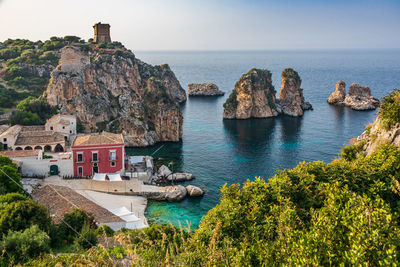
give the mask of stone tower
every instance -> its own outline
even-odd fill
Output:
[[[103,41],[107,42],[111,42],[110,33],[110,25],[108,24],[103,24],[100,22],[93,26],[94,30],[94,41],[95,43],[99,43]]]

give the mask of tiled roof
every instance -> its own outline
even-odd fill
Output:
[[[6,156],[13,158],[14,157],[31,157],[38,156],[38,154],[40,150],[9,150],[5,151],[1,151],[0,154]]]
[[[57,114],[55,115],[46,121],[49,122],[55,122],[59,120],[59,119],[63,117],[68,118],[73,118],[73,119],[77,118],[73,115]]]
[[[0,134],[4,132],[11,127],[8,125],[3,125],[5,124],[1,125],[0,126]]]
[[[43,125],[37,125],[35,126],[22,126],[22,131],[25,132],[34,132],[43,131],[45,130],[45,126]]]
[[[75,208],[81,209],[85,211],[89,214],[93,216],[96,222],[100,223],[123,222],[123,220],[106,209],[100,206],[71,189],[67,187],[61,186],[51,185],[47,185],[43,187],[35,190],[32,194],[33,199],[48,208],[51,215],[55,223],[60,223],[65,213],[67,213],[71,211]]]
[[[15,125],[9,128],[0,135],[0,136],[11,135],[16,135],[21,131],[22,127],[21,125]]]
[[[124,144],[124,140],[122,134],[115,134],[107,132],[103,132],[100,134],[94,134],[79,136],[77,136],[73,143],[73,146],[85,146],[98,145],[119,144]]]
[[[21,132],[17,139],[15,143],[15,145],[38,145],[42,144],[44,145],[53,143],[57,143],[64,144],[65,140],[63,135],[59,133],[55,132],[47,131],[43,131],[41,132],[31,132],[27,133],[25,132]]]

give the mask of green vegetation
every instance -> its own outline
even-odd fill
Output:
[[[16,192],[21,192],[21,189],[20,174],[18,173],[16,164],[11,161],[8,157],[1,155],[0,156],[0,195]],[[2,199],[0,196],[0,202],[3,202]],[[11,179],[7,177],[7,175],[12,178]]]
[[[96,237],[97,236],[103,236],[112,237],[114,234],[116,232],[107,225],[103,225],[99,227],[95,230]]]
[[[237,105],[238,105],[237,96],[236,90],[234,89],[229,96],[226,101],[223,105],[224,109],[224,111],[230,111],[236,109]]]
[[[357,157],[364,156],[365,154],[363,150],[363,148],[366,143],[366,141],[364,140],[359,142],[358,142],[355,144],[346,146],[341,149],[340,158],[342,158],[346,160],[353,160],[357,158]]]
[[[287,68],[282,71],[282,78],[291,79],[295,79],[296,81],[300,81],[301,83],[301,79],[299,75],[296,71],[291,68]]]
[[[40,230],[36,224],[22,231],[12,231],[7,234],[1,244],[2,250],[5,250],[7,252],[6,257],[9,262],[24,262],[30,259],[38,256],[43,253],[50,251],[50,239],[46,233]]]
[[[400,89],[396,89],[392,92],[391,92],[389,96],[383,97],[381,103],[378,115],[379,117],[382,121],[382,125],[385,130],[389,130],[391,127],[400,122]]]
[[[45,124],[46,120],[52,116],[57,113],[57,107],[52,107],[42,98],[35,98],[31,96],[21,101],[17,106],[17,110],[18,109],[15,113],[10,116],[10,124],[13,125],[17,124],[26,125],[40,125]]]

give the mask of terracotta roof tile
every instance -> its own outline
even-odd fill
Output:
[[[47,131],[44,131],[40,132],[31,132],[27,133],[23,132],[19,135],[15,143],[15,145],[37,145],[44,144],[42,145],[53,143],[62,143],[62,145],[65,141],[64,137],[62,134],[55,132]]]
[[[71,189],[67,187],[61,186],[51,185],[47,185],[43,187],[35,190],[32,194],[33,199],[48,208],[51,216],[56,223],[60,223],[65,213],[69,212],[76,208],[82,209],[93,216],[96,222],[101,223],[119,222],[123,222],[123,220],[106,209],[100,206]]]
[[[103,132],[100,134],[94,134],[79,136],[77,136],[73,143],[73,146],[84,146],[97,145],[118,144],[124,144],[124,140],[122,134],[115,134],[107,132]]]
[[[1,151],[0,154],[6,156],[13,158],[11,157],[30,157],[37,156],[40,150],[9,150],[5,151]]]

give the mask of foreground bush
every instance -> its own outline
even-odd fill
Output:
[[[9,232],[5,237],[1,244],[2,249],[6,251],[6,258],[10,264],[15,263],[22,263],[32,258],[36,257],[45,252],[49,252],[50,248],[50,239],[46,233],[40,230],[37,225],[34,225],[29,228],[23,231]]]

